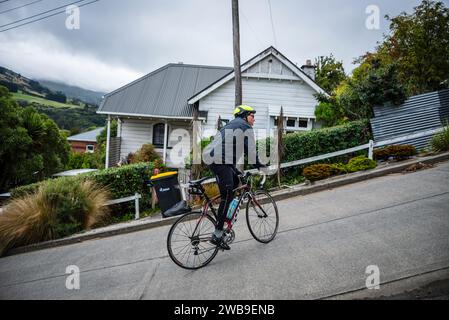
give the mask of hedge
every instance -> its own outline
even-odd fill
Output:
[[[308,132],[289,134],[284,137],[284,157],[283,162],[289,162],[334,152],[355,147],[360,145],[367,144],[372,137],[368,121],[355,121],[344,125],[330,128],[324,128]],[[341,162],[342,159],[332,158],[330,162]]]
[[[58,179],[67,179],[75,181],[78,179],[87,180],[85,179],[92,180],[97,183],[108,188],[113,198],[117,199],[130,196],[136,192],[142,194],[142,200],[140,203],[141,210],[149,209],[151,204],[151,196],[150,189],[147,185],[147,182],[150,178],[155,167],[155,163],[139,163],[136,164],[96,171],[91,173],[83,174],[78,176],[57,178]],[[12,190],[12,197],[15,198],[20,197],[28,193],[35,193],[42,182],[33,184],[16,188],[17,189]],[[122,211],[134,211],[134,202],[129,202],[121,205]],[[156,167],[162,171],[166,168],[157,163]]]

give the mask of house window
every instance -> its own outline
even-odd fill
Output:
[[[287,122],[287,127],[295,127],[296,125],[296,120],[294,119],[288,119]]]
[[[86,153],[93,153],[94,151],[94,145],[89,145],[91,144],[87,145],[86,146]]]
[[[153,126],[153,144],[154,146],[163,148],[164,144],[165,128],[165,124],[163,123],[158,123]]]
[[[306,119],[300,119],[299,122],[299,128],[308,128],[308,120]]]

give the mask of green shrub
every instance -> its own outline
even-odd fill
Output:
[[[135,164],[136,163],[149,162],[160,161],[161,159],[159,155],[155,150],[154,145],[150,144],[144,144],[131,158],[131,163]]]
[[[434,135],[430,142],[431,147],[434,152],[440,152],[449,151],[449,122],[447,121],[446,120],[446,124],[442,132],[438,133],[439,134]]]
[[[100,152],[97,151],[93,153],[85,153],[71,152],[69,158],[68,164],[66,166],[65,170],[80,169],[104,169],[104,164],[102,160]]]
[[[147,184],[153,174],[153,169],[159,169],[162,174],[166,167],[158,162],[155,163],[141,163],[106,169],[107,170],[96,171],[85,175],[86,179],[91,179],[100,185],[108,187],[114,200],[117,199],[134,195],[136,192],[141,194],[142,198],[139,204],[142,211],[151,208],[151,194],[150,189]],[[120,210],[123,214],[131,211],[134,212],[135,208],[134,202],[129,202],[120,205]]]
[[[153,174],[153,170],[157,168],[162,172],[165,170],[165,166],[157,162],[155,163],[142,163],[107,169],[72,177],[64,177],[51,180],[49,181],[64,179],[75,183],[78,180],[89,180],[108,188],[113,199],[117,199],[134,195],[136,192],[141,194],[142,198],[140,202],[140,206],[142,211],[150,208],[151,204],[151,194],[150,189],[147,185],[147,182]],[[15,198],[36,192],[43,182],[20,187],[12,190],[12,197]],[[118,205],[120,213],[134,212],[135,208],[134,202],[130,202]]]
[[[370,159],[363,156],[352,158],[346,166],[347,172],[354,172],[367,170],[376,168],[377,164],[376,161]]]
[[[377,165],[376,161],[369,159],[364,156],[359,156],[351,159],[346,165],[341,163],[333,164],[317,164],[309,166],[305,168],[302,173],[305,178],[311,181],[326,179],[330,177],[342,174],[350,173],[354,172],[367,170],[375,168]]]
[[[399,160],[403,160],[408,158],[417,154],[417,151],[415,147],[411,145],[392,145],[380,149],[374,150],[374,158],[377,160],[387,160],[391,157],[394,159]]]
[[[311,181],[326,179],[332,176],[340,173],[340,171],[337,167],[330,164],[315,164],[304,168],[303,173],[302,173],[305,178]]]
[[[100,186],[91,181],[85,181],[81,179],[61,178],[41,183],[37,191],[12,200],[5,208],[0,217],[0,255],[10,248],[63,237],[73,234],[82,230],[95,227],[108,217],[108,207],[104,205],[110,196],[106,188]]]

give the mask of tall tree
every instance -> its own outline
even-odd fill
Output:
[[[316,73],[316,81],[326,92],[331,93],[337,88],[340,83],[346,79],[346,75],[344,69],[342,61],[337,61],[332,53],[330,56],[321,56],[315,59],[315,65],[317,66]]]
[[[390,22],[390,34],[386,36],[384,42],[379,46],[377,52],[384,65],[394,61],[397,62],[399,79],[406,87],[408,95],[414,95],[441,89],[444,82],[449,79],[449,10],[442,1],[423,0],[421,4],[415,8],[412,14],[403,13],[393,18],[387,17]]]

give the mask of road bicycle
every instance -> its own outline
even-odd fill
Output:
[[[220,248],[210,242],[217,222],[217,208],[213,206],[219,203],[220,196],[209,198],[202,184],[209,178],[189,182],[189,193],[198,196],[204,199],[201,210],[188,213],[180,217],[172,226],[167,237],[167,247],[170,258],[180,267],[192,270],[203,268],[215,258]],[[246,207],[246,219],[249,230],[254,239],[262,243],[267,244],[275,238],[279,223],[279,215],[276,203],[269,193],[263,190],[253,191],[253,176],[250,172],[238,176],[242,185],[233,191],[238,200],[238,204],[230,219],[225,219],[224,240],[228,245],[235,241],[234,225],[237,220],[240,208]],[[260,187],[263,187],[266,178],[264,174]]]

